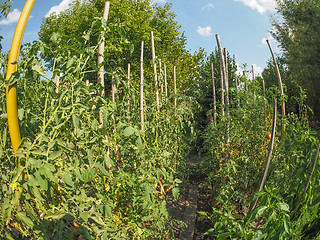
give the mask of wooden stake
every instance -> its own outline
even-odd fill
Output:
[[[240,101],[238,89],[238,77],[236,74],[235,80],[236,90],[237,104],[238,106],[236,107],[240,108]]]
[[[276,129],[277,111],[277,100],[275,97],[273,107],[273,116],[272,131],[271,138],[269,146],[267,161],[266,160],[266,165],[264,173],[258,192],[261,192],[265,183],[267,177],[268,171],[270,165],[272,154],[273,149],[274,145],[275,135]],[[254,209],[258,199],[256,199],[251,206],[249,210],[249,213]]]
[[[112,102],[115,102],[115,89],[114,76],[112,76],[111,84],[112,90],[111,88],[112,94]]]
[[[253,95],[254,105],[256,100],[255,97],[255,78],[254,71],[254,67],[252,64],[252,77],[253,91]]]
[[[152,58],[153,64],[154,76],[155,92],[156,102],[157,110],[159,110],[159,97],[158,86],[157,69],[156,64],[155,60],[156,62],[155,47],[154,42],[153,31],[151,31],[151,36],[152,52]]]
[[[56,87],[55,92],[58,93],[59,93],[60,81],[60,77],[58,72],[58,75],[56,77]]]
[[[265,81],[263,77],[262,78],[263,91],[264,97],[264,105],[265,117],[265,121],[267,117],[267,111],[266,98],[265,85]]]
[[[130,123],[130,77],[131,65],[132,64],[128,63],[128,76],[127,74],[128,82],[128,90],[127,105],[128,119],[128,123]]]
[[[284,119],[285,115],[285,107],[284,92],[283,87],[282,80],[278,64],[274,55],[273,51],[269,42],[269,40],[266,40],[267,43],[272,56],[273,60],[275,66],[278,79],[280,91],[281,92],[282,104],[282,120]],[[285,124],[282,124],[282,138],[283,140],[283,136],[285,129]]]
[[[174,64],[173,71],[174,89],[174,106],[175,110],[177,106],[177,98],[176,94],[177,96],[176,81],[176,67]]]
[[[213,112],[214,110],[213,117],[213,125],[215,126],[217,125],[216,112],[216,95],[215,84],[214,69],[214,64],[215,63],[211,62],[211,71],[212,75],[213,91]]]
[[[101,84],[103,88],[102,93],[101,91],[101,95],[104,99],[105,96],[105,92],[104,73],[104,68],[105,67],[101,66],[98,72],[98,84]],[[104,49],[105,45],[104,41],[99,45],[98,50],[98,65],[103,63],[104,59]],[[110,2],[106,0],[104,10],[103,17],[106,21],[108,20],[108,16],[109,12]],[[103,33],[102,31],[101,36],[103,36],[104,32]]]
[[[143,61],[144,42],[142,40],[141,45],[141,50],[140,67],[140,114],[141,126],[141,130],[144,131],[144,103],[143,105],[144,99],[144,91],[143,86],[144,78]]]
[[[167,81],[167,77],[166,68],[166,64],[164,64],[164,73],[165,87],[165,92],[166,100],[168,96]]]

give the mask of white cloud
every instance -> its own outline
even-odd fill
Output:
[[[197,32],[202,36],[206,37],[211,36],[213,35],[211,26],[207,26],[203,28],[199,26],[198,27]]]
[[[254,74],[255,76],[260,75],[260,77],[263,71],[263,68],[259,66],[258,66],[255,64],[252,65],[253,67]]]
[[[18,22],[21,12],[18,9],[14,9],[13,11],[8,14],[7,18],[0,21],[0,25],[8,25],[12,23]]]
[[[210,3],[202,7],[203,10],[212,10],[210,9],[214,8],[214,4],[212,3]]]
[[[74,0],[62,0],[62,2],[58,5],[51,7],[51,8],[47,14],[46,13],[45,17],[49,17],[50,15],[51,14],[55,12],[57,14],[58,14],[63,11],[66,10],[73,1]]]
[[[267,12],[275,12],[276,10],[276,1],[274,0],[235,0],[233,1],[240,2],[241,2],[252,9],[257,11],[261,14],[263,14]]]
[[[166,3],[166,1],[164,0],[153,0],[150,2],[155,3]]]

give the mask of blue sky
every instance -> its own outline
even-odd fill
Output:
[[[248,70],[253,64],[256,73],[260,73],[265,66],[271,55],[264,39],[269,39],[275,51],[279,51],[276,46],[276,42],[272,41],[271,37],[268,31],[272,28],[271,23],[271,16],[276,13],[275,8],[275,0],[152,0],[160,4],[167,2],[172,3],[172,10],[176,15],[176,21],[181,25],[181,29],[187,38],[187,48],[193,51],[197,51],[200,47],[205,49],[209,53],[213,51],[216,46],[215,34],[219,34],[223,45],[230,53],[236,55],[236,60],[241,66],[244,62],[248,64]],[[23,42],[30,42],[36,39],[43,17],[54,11],[58,12],[66,8],[72,0],[36,0],[34,7],[25,32]],[[0,34],[5,38],[1,41],[4,49],[9,51],[16,24],[26,0],[13,0],[13,5],[10,13],[7,19],[0,19]]]

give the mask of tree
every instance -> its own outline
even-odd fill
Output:
[[[320,69],[320,34],[318,30],[320,26],[320,6],[319,1],[313,0],[299,1],[301,0],[277,0],[278,6],[278,12],[281,16],[280,20],[274,20],[273,23],[275,29],[272,32],[273,37],[279,42],[280,46],[283,51],[283,55],[290,72],[294,75],[301,86],[307,90],[307,103],[314,111],[319,118],[320,114],[320,83],[319,79]]]
[[[289,69],[287,64],[285,64],[286,60],[285,58],[281,57],[277,57],[277,61],[282,78],[285,90],[285,94],[287,99],[286,110],[287,113],[298,113],[299,106],[296,98],[299,97],[300,92],[298,83],[297,82],[296,78],[293,74]],[[278,86],[277,73],[276,72],[273,61],[274,60],[270,59],[267,64],[267,66],[264,70],[262,74],[263,77],[265,81],[265,86],[267,90],[275,86]],[[268,96],[268,101],[271,102],[273,101],[273,96]],[[261,84],[263,83],[260,80]],[[279,96],[276,97],[280,97],[280,94]],[[279,89],[278,87],[276,88]]]
[[[109,75],[117,69],[126,69],[127,64],[131,62],[133,84],[138,84],[139,74],[140,48],[141,41],[145,41],[145,59],[151,61],[151,51],[150,32],[154,31],[156,52],[158,59],[167,64],[168,75],[172,74],[173,65],[177,65],[179,73],[188,68],[188,65],[182,63],[182,59],[191,58],[191,54],[185,50],[186,40],[184,36],[180,31],[180,27],[174,19],[176,15],[170,11],[171,6],[168,2],[162,6],[155,4],[151,4],[151,0],[140,0],[136,1],[128,0],[121,0],[119,1],[111,0],[110,12],[107,24],[107,30],[105,34],[105,59],[104,66],[107,72],[106,80],[109,79],[110,86],[110,80]],[[54,49],[66,50],[72,52],[82,48],[81,43],[81,37],[85,32],[89,30],[96,18],[102,16],[104,4],[105,0],[87,0],[83,1],[75,0],[68,9],[58,14],[53,13],[48,17],[43,19],[39,36],[40,40],[48,45],[53,45],[52,38],[55,33],[59,33],[59,43],[52,47]],[[98,44],[101,29],[99,22],[91,28],[92,33],[88,45],[93,46]],[[146,92],[149,92],[152,85],[147,83],[152,79],[152,73],[151,69],[146,68]],[[44,58],[52,67],[54,52],[45,52]],[[93,69],[97,69],[95,57],[90,60]],[[90,78],[94,81],[95,75],[92,74]],[[181,85],[178,78],[178,87]],[[78,44],[75,39],[79,39]]]
[[[12,0],[6,0],[6,1],[0,4],[0,20],[3,17],[7,17],[8,13],[9,14],[11,6]],[[1,41],[3,38],[3,36],[0,36],[0,53],[2,49]]]

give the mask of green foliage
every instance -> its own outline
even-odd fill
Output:
[[[138,94],[134,83],[127,87],[127,79],[122,68],[113,69],[117,87],[116,102],[112,102],[110,98],[105,99],[94,93],[101,92],[101,86],[94,84],[84,85],[91,59],[95,56],[97,45],[91,45],[89,40],[94,33],[89,30],[86,34],[76,39],[70,40],[70,45],[61,49],[51,47],[64,38],[57,35],[51,36],[51,46],[41,42],[34,42],[23,47],[21,53],[21,59],[15,63],[20,67],[7,84],[18,86],[18,114],[23,138],[16,154],[11,150],[5,111],[5,90],[4,86],[5,58],[1,59],[1,73],[0,83],[1,89],[0,122],[1,196],[0,194],[1,224],[0,237],[8,239],[71,239],[77,237],[84,239],[118,239],[129,238],[144,239],[169,236],[170,221],[166,207],[166,196],[170,190],[178,197],[179,172],[183,172],[184,160],[188,154],[195,134],[193,125],[192,102],[190,98],[179,94],[179,106],[175,110],[170,99],[161,101],[161,111],[156,110],[154,101],[149,98],[145,113],[147,117],[144,131],[140,131],[139,106]],[[46,68],[42,65],[41,56],[45,52],[53,52],[52,74],[47,75]],[[58,94],[53,80],[59,73],[63,73]],[[100,110],[102,111],[103,125],[98,122]],[[128,96],[130,101],[130,113],[127,109]],[[91,70],[97,72],[99,65]],[[74,48],[81,45],[86,48]]]
[[[9,14],[11,6],[12,0],[5,0],[4,2],[0,4],[0,20],[3,17],[7,17],[8,13]],[[0,53],[2,49],[1,41],[3,38],[3,36],[0,36]]]
[[[275,38],[279,43],[281,48],[289,70],[301,86],[307,90],[308,96],[307,103],[313,110],[316,116],[318,116],[320,103],[319,92],[319,83],[318,78],[320,71],[318,63],[319,55],[319,23],[320,9],[318,1],[308,0],[304,1],[294,0],[289,0],[281,1],[277,1],[279,6],[278,8],[279,20],[274,20],[273,23],[275,29],[272,33]]]
[[[314,174],[312,180],[313,184],[308,190],[301,203],[298,211],[292,219],[291,214],[298,202],[309,176],[318,141],[316,132],[312,131],[308,124],[306,112],[308,108],[304,105],[305,93],[301,90],[299,98],[294,99],[300,114],[290,114],[284,119],[278,118],[277,122],[276,139],[266,184],[264,191],[257,193],[265,166],[265,161],[267,157],[269,140],[266,139],[266,134],[270,132],[272,120],[270,115],[271,107],[268,100],[280,96],[279,90],[273,86],[267,90],[265,100],[259,82],[251,82],[242,78],[239,86],[243,86],[244,81],[248,83],[248,91],[241,88],[237,89],[240,103],[239,107],[235,104],[230,110],[230,119],[219,116],[217,126],[209,124],[202,135],[205,160],[202,163],[202,171],[207,174],[207,184],[212,190],[212,197],[214,201],[212,213],[199,213],[201,219],[210,219],[214,227],[208,230],[206,234],[221,239],[300,239],[302,228],[306,223],[314,227],[310,222],[318,217],[318,167]],[[225,145],[225,135],[228,125],[229,129],[230,145]],[[281,127],[284,122],[286,126],[285,136],[281,136]],[[258,203],[256,207],[249,213],[250,207],[256,199]],[[256,97],[252,95],[254,88]]]

